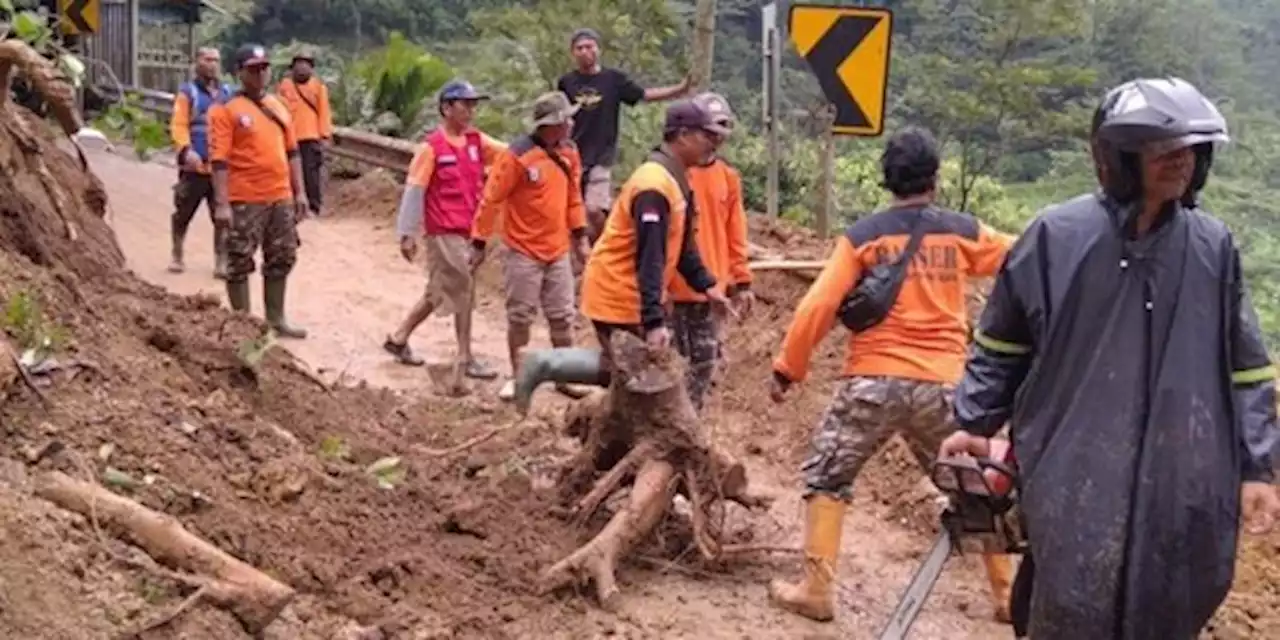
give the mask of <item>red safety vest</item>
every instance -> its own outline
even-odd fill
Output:
[[[443,129],[437,129],[426,137],[425,141],[433,150],[435,166],[424,196],[424,227],[428,235],[460,234],[469,236],[472,224],[481,198],[484,181],[484,168],[482,142],[479,132],[473,130],[465,133],[465,144],[462,148],[455,147],[447,140]]]

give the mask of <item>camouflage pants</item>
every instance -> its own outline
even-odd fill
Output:
[[[679,353],[687,359],[688,365],[686,383],[690,399],[695,409],[701,411],[712,381],[720,351],[720,345],[715,318],[710,303],[674,303],[670,319],[673,335],[673,342]]]
[[[193,218],[201,203],[205,202],[211,216],[215,206],[211,177],[206,174],[184,171],[180,171],[178,182],[174,185],[174,212],[171,217],[171,233],[176,236],[185,237]]]
[[[806,486],[805,495],[824,493],[846,501],[852,494],[852,484],[863,466],[895,433],[901,433],[915,456],[926,472],[930,468],[941,442],[956,429],[952,411],[952,387],[943,384],[888,377],[852,377],[841,381],[812,438],[811,453],[802,465]]]
[[[293,203],[289,200],[270,203],[232,203],[232,218],[228,242],[228,282],[244,282],[255,270],[254,254],[261,248],[263,257],[262,272],[265,279],[279,279],[287,277],[296,262],[298,243]]]

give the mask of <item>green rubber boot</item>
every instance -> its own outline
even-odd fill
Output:
[[[264,297],[265,317],[269,327],[275,331],[278,336],[286,338],[303,339],[307,338],[307,331],[303,328],[290,325],[285,318],[284,308],[287,278],[264,278]]]
[[[569,384],[587,384],[606,387],[601,368],[601,355],[598,350],[583,348],[554,348],[528,352],[522,357],[520,370],[515,378],[514,402],[521,415],[527,415],[534,391],[544,382],[553,382],[560,385]]]
[[[248,281],[234,282],[227,281],[226,286],[228,302],[233,310],[246,312],[250,312],[250,289]]]
[[[225,280],[227,276],[228,258],[226,243],[227,230],[220,225],[214,228],[214,251],[215,257],[214,278]]]
[[[171,262],[167,269],[171,273],[183,273],[185,270],[184,257],[184,234],[175,232],[171,233]]]

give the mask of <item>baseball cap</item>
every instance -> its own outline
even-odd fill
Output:
[[[578,112],[580,105],[570,103],[566,95],[560,90],[543,94],[536,99],[533,106],[533,127],[538,127],[562,124]]]
[[[573,47],[582,39],[589,39],[594,41],[599,45],[601,41],[600,35],[594,29],[588,28],[579,28],[574,31],[570,39],[570,46]]]
[[[690,129],[712,131],[713,122],[709,113],[692,99],[681,99],[670,103],[666,110],[664,126],[664,131],[668,133],[680,129]]]
[[[314,65],[316,59],[313,51],[309,49],[302,49],[297,52],[291,57],[290,64],[295,63],[300,60],[305,61]]]
[[[721,95],[711,92],[704,92],[694,97],[693,102],[707,114],[710,122],[706,129],[720,136],[728,136],[732,131],[735,117],[726,99]]]
[[[439,96],[439,103],[456,100],[488,100],[489,96],[479,93],[472,84],[464,80],[454,80],[445,84],[440,91]]]
[[[235,54],[234,61],[236,69],[252,66],[268,65],[269,61],[265,47],[255,44],[248,44],[240,47]]]

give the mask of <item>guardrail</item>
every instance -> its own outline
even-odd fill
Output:
[[[397,171],[406,172],[418,145],[406,140],[379,135],[344,127],[335,127],[331,154],[367,164]],[[168,118],[172,113],[174,94],[155,90],[133,87],[125,87],[125,93],[134,99],[140,108],[151,113]]]

